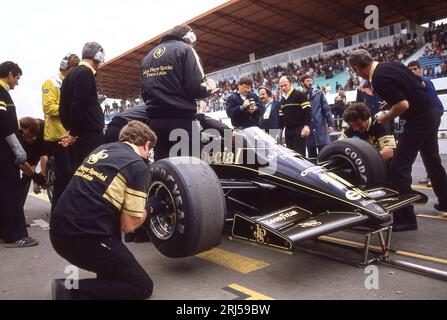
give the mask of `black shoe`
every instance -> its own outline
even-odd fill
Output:
[[[446,217],[447,219],[447,208],[442,208],[439,203],[438,203],[434,205],[434,207],[438,212],[439,210],[439,216],[444,217]]]
[[[71,290],[65,288],[65,279],[54,279],[52,282],[52,300],[73,300],[73,296],[72,295]]]
[[[21,239],[11,243],[6,243],[5,242],[4,247],[9,248],[22,248],[36,246],[40,243],[38,241],[30,237],[26,237],[26,238]]]
[[[412,231],[417,230],[418,228],[417,224],[394,224],[392,230],[395,232]]]
[[[133,232],[131,233],[126,233],[124,236],[124,242],[126,243],[133,242],[135,238],[135,234]]]

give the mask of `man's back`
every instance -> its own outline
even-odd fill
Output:
[[[84,235],[99,236],[111,236],[120,235],[120,214],[127,210],[132,210],[132,207],[121,207],[124,202],[130,203],[128,198],[132,197],[134,203],[138,201],[146,201],[146,186],[150,177],[149,168],[129,144],[118,142],[100,146],[91,153],[77,170],[60,199],[51,217],[52,232],[59,236],[80,236]],[[130,215],[134,215],[138,212],[131,212]]]
[[[81,64],[69,73],[62,83],[61,92],[59,112],[62,123],[72,136],[76,136],[80,134],[91,132],[101,132],[104,127],[104,115],[99,103],[97,94],[96,81],[92,70],[86,65]]]

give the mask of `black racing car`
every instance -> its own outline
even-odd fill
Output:
[[[181,257],[190,256],[209,249],[217,245],[222,234],[225,223],[232,223],[232,237],[291,252],[295,243],[351,227],[364,226],[372,229],[392,225],[392,211],[417,202],[426,202],[427,198],[422,193],[401,196],[395,191],[385,187],[386,179],[386,167],[380,155],[373,146],[359,139],[350,139],[334,142],[325,147],[316,162],[312,162],[284,146],[276,144],[274,139],[256,126],[238,131],[239,142],[218,149],[206,144],[202,151],[202,160],[188,157],[169,158],[158,161],[152,165],[152,183],[149,190],[149,196],[159,195],[169,206],[169,210],[149,216],[147,225],[152,241],[159,251],[169,257]]]

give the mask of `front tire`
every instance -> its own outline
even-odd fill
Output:
[[[155,162],[151,168],[152,182],[148,193],[149,197],[157,195],[168,204],[169,210],[161,214],[156,213],[148,216],[147,228],[153,243],[160,252],[167,257],[176,258],[191,256],[210,249],[218,244],[223,230],[226,210],[225,198],[218,178],[209,165],[200,159],[187,157],[173,157]]]

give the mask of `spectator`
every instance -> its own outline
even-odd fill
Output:
[[[279,108],[280,104],[278,99],[272,99],[272,93],[271,89],[265,86],[261,86],[258,88],[258,92],[265,111],[260,119],[259,126],[261,128],[276,138],[278,132],[279,126]]]
[[[334,100],[333,111],[335,119],[335,126],[336,130],[341,130],[342,126],[342,122],[343,114],[347,104],[346,97],[344,91],[340,89],[337,96],[336,96]]]

